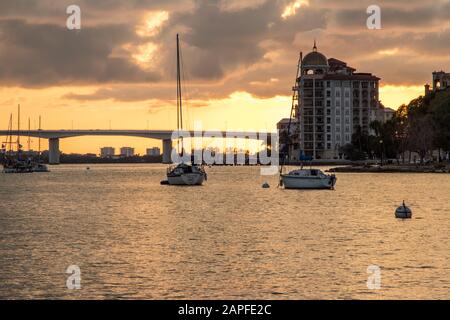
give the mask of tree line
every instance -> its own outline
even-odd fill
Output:
[[[370,124],[371,134],[364,133],[360,128],[352,135],[352,143],[343,147],[342,151],[350,160],[362,160],[376,157],[383,162],[383,158],[396,159],[397,163],[408,163],[412,161],[411,157],[417,157],[421,164],[433,160],[433,151],[438,151],[437,160],[442,161],[450,151],[450,89],[432,92],[417,98],[399,108],[391,119],[385,122],[375,121]]]

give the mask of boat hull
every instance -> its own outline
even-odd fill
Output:
[[[184,173],[180,175],[168,176],[167,179],[169,185],[202,185],[205,179],[204,175],[201,173]]]
[[[333,178],[330,176],[324,177],[326,178],[320,177],[306,177],[298,176],[282,175],[281,177],[283,185],[285,189],[333,189],[334,185]]]
[[[31,173],[33,172],[32,167],[18,167],[12,166],[14,167],[7,166],[3,166],[3,168],[2,172],[5,173]]]
[[[41,165],[38,165],[33,168],[33,172],[50,172],[50,171],[46,165],[45,165],[39,164]]]

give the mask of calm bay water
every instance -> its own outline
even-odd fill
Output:
[[[51,169],[51,173],[15,175],[0,174],[0,298],[111,299],[202,299],[209,298],[242,299],[381,299],[450,298],[450,175],[418,174],[338,174],[337,190],[333,191],[303,191],[277,189],[277,177],[260,177],[258,167],[217,167],[208,169],[209,179],[204,186],[191,188],[159,186],[165,174],[165,165],[91,165],[89,172],[84,165],[62,165]],[[65,269],[72,264],[81,267],[81,290],[67,290]],[[366,284],[370,264],[381,267],[381,290],[369,290]],[[395,220],[394,211],[404,198],[413,210],[413,219],[408,221]],[[260,185],[267,180],[273,188],[263,190]]]

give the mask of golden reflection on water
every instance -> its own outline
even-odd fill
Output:
[[[215,167],[208,170],[209,179],[204,186],[191,188],[160,186],[159,181],[164,178],[165,165],[92,165],[88,172],[83,165],[64,165],[53,168],[50,174],[0,175],[0,298],[93,298],[197,299],[210,298],[233,299],[384,299],[450,298],[450,175],[435,174],[339,174],[336,191],[302,191],[277,189],[277,177],[260,177],[258,167]],[[67,290],[65,269],[70,265],[78,265],[81,269],[81,290]],[[381,290],[369,290],[366,285],[369,265],[378,265],[381,269]],[[413,208],[413,219],[406,221],[394,219],[394,210],[404,200]],[[261,184],[267,180],[271,189],[262,189]]]

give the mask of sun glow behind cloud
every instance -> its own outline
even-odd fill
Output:
[[[152,61],[154,57],[154,54],[158,48],[156,44],[149,42],[144,45],[138,46],[135,53],[133,54],[132,55],[133,59],[142,67],[146,68],[148,64],[148,63]]]
[[[166,11],[155,11],[149,13],[145,15],[144,22],[140,25],[137,27],[136,32],[139,36],[152,36],[158,33],[162,26],[164,22],[166,22],[169,18],[169,13]]]
[[[295,15],[298,9],[303,6],[307,6],[309,5],[309,1],[307,0],[296,0],[288,5],[281,16],[284,19],[286,19],[290,17],[291,16]]]
[[[169,13],[166,11],[154,11],[145,15],[143,22],[136,28],[136,32],[139,36],[144,37],[154,36],[160,32],[162,26],[169,18]],[[148,42],[144,44],[137,46],[133,46],[129,44],[123,48],[131,52],[131,56],[138,65],[143,68],[148,68],[148,64],[154,59],[155,52],[157,51],[158,47],[154,42]]]
[[[390,49],[382,50],[378,51],[378,54],[384,56],[391,56],[396,55],[399,51],[399,49],[397,48],[392,48],[394,49]]]

